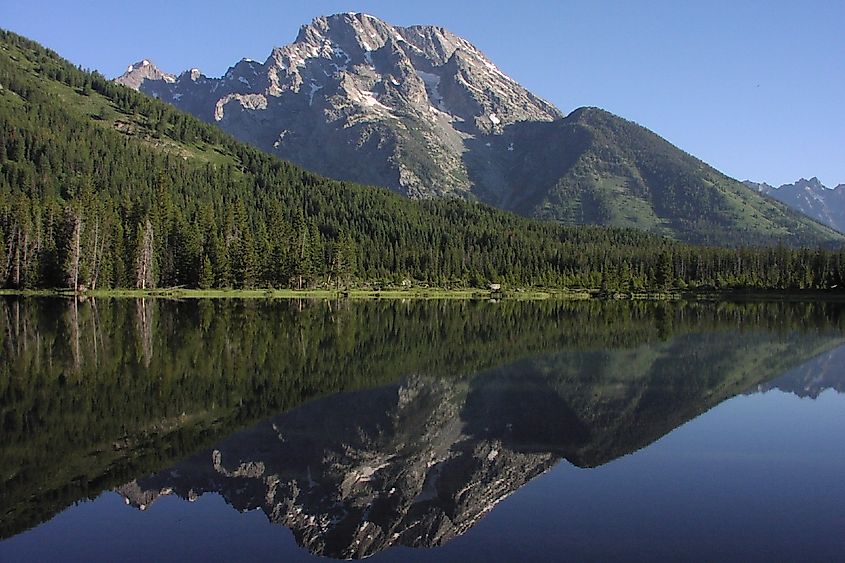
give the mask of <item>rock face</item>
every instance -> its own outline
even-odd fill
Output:
[[[138,90],[148,82],[153,83],[160,82],[166,84],[172,84],[176,81],[176,77],[161,71],[157,66],[148,59],[145,59],[128,66],[126,71],[118,81],[123,84],[134,89]]]
[[[165,73],[147,61],[132,66],[116,81],[164,101],[216,125],[239,139],[306,168],[337,179],[387,187],[412,198],[447,196],[476,200],[530,216],[576,224],[593,224],[636,228],[692,242],[761,244],[779,240],[788,244],[816,244],[840,239],[838,235],[727,177],[640,126],[594,108],[581,108],[567,116],[505,75],[476,46],[438,26],[395,27],[369,15],[348,13],[317,18],[301,29],[294,43],[274,49],[264,63],[243,59],[218,78],[208,78],[194,68],[177,76]]]
[[[215,122],[234,135],[274,154],[330,176],[390,187],[410,196],[438,195],[456,192],[465,196],[474,186],[463,158],[466,140],[500,134],[511,124],[527,121],[547,122],[562,116],[559,111],[506,76],[472,44],[442,28],[430,26],[397,27],[365,14],[348,13],[318,18],[302,28],[294,43],[275,49],[264,63],[244,59],[229,69],[222,78],[207,78],[195,69],[176,76],[165,74],[151,65],[133,65],[116,81],[169,102],[207,121]]]
[[[814,177],[809,180],[802,178],[794,183],[781,185],[777,188],[768,184],[749,181],[745,181],[746,185],[774,198],[803,213],[841,232],[845,232],[845,183],[832,188],[825,187],[818,178]]]

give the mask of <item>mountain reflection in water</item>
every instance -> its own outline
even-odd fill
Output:
[[[508,495],[563,460],[580,467],[596,467],[642,448],[731,397],[773,387],[813,397],[827,387],[842,390],[843,334],[839,304],[544,303],[412,302],[216,302],[23,300],[0,303],[4,350],[2,454],[10,463],[2,481],[2,534],[8,537],[49,518],[69,504],[114,488],[132,505],[144,510],[164,494],[191,500],[214,491],[239,511],[261,509],[270,521],[290,528],[299,544],[315,554],[339,558],[363,558],[392,546],[433,547],[465,533]]]

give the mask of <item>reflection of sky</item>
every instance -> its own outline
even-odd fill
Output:
[[[586,558],[677,558],[703,560],[739,559],[800,560],[836,559],[845,549],[845,449],[841,448],[845,427],[845,397],[828,390],[815,401],[778,392],[734,398],[678,429],[647,448],[596,469],[584,470],[564,464],[524,487],[501,513],[496,512],[479,524],[468,542],[485,534],[508,546],[510,540],[528,545],[516,536],[538,536],[554,551],[576,560]]]
[[[845,447],[845,396],[826,390],[816,401],[776,391],[733,398],[641,450],[596,469],[578,469],[564,462],[514,493],[467,533],[441,548],[424,550],[397,548],[375,555],[376,560],[536,560],[564,556],[571,560],[619,558],[630,559],[678,558],[691,559],[835,559],[845,551]],[[192,504],[172,497],[160,499],[145,512],[124,506],[118,494],[112,493],[70,509],[43,526],[0,543],[0,560],[44,559],[83,560],[179,560],[310,559],[309,553],[297,547],[288,529],[270,524],[261,511],[240,515],[216,495],[205,495]]]

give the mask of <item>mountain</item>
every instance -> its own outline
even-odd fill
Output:
[[[808,180],[803,178],[792,184],[784,184],[777,188],[765,183],[758,183],[746,180],[744,183],[749,187],[774,198],[810,217],[841,232],[845,232],[845,184],[841,184],[833,188],[828,188],[823,185],[818,178],[814,177]]]
[[[137,90],[143,84],[147,81],[162,81],[166,83],[173,83],[176,79],[174,76],[161,72],[155,65],[148,60],[144,60],[129,66],[121,81],[125,85]]]
[[[506,174],[513,185],[520,185],[524,178],[532,177],[540,189],[524,190],[510,205],[523,214],[542,218],[561,220],[569,224],[595,224],[625,226],[697,243],[721,244],[740,241],[753,244],[771,244],[773,240],[795,239],[808,240],[830,230],[791,209],[758,195],[739,182],[727,177],[705,163],[680,150],[649,130],[598,108],[580,108],[561,120],[542,125],[542,134],[531,130],[520,143],[529,150]]]
[[[811,254],[795,248],[725,248],[689,245],[634,229],[574,226],[526,218],[488,206],[451,197],[413,201],[386,190],[323,178],[231,138],[221,130],[171,106],[89,72],[82,71],[40,45],[9,32],[0,32],[0,261],[0,286],[7,288],[70,288],[79,292],[108,288],[322,288],[326,289],[422,286],[487,288],[493,282],[518,290],[526,287],[567,288],[630,296],[644,291],[736,289],[831,289],[845,286],[845,249],[819,248]],[[739,194],[734,207],[755,221],[755,231],[741,230],[727,213],[673,222],[676,232],[730,234],[747,241],[830,246],[843,243],[845,237],[814,222],[793,222],[791,232],[763,220],[764,212],[740,205]],[[640,171],[677,171],[688,162],[671,152],[651,151],[651,159],[639,154],[661,140],[652,134],[634,135],[640,129],[598,110],[581,110],[566,120],[547,123],[552,136],[595,138],[613,152],[603,136],[636,136],[631,155]],[[592,141],[579,144],[576,164],[593,159],[598,147]],[[560,146],[537,148],[535,156],[551,164]],[[661,183],[661,201],[673,202],[674,183]],[[757,195],[784,219],[794,212]],[[155,68],[143,72],[156,77]]]
[[[559,110],[507,77],[476,46],[438,26],[397,27],[365,14],[347,13],[317,18],[301,29],[294,43],[274,49],[264,63],[243,59],[218,78],[209,78],[195,69],[176,75],[164,73],[147,60],[131,65],[117,81],[176,106],[263,150],[330,177],[387,187],[411,197],[454,196],[483,202],[530,216],[576,224],[593,224],[637,228],[695,243],[767,243],[774,239],[800,242],[838,238],[829,230],[757,194],[634,123],[596,109],[582,108],[565,117]]]
[[[232,66],[222,78],[208,78],[195,69],[176,76],[164,73],[148,61],[132,65],[117,81],[163,100],[225,129],[236,137],[272,153],[329,176],[392,188],[414,197],[451,194],[467,196],[474,186],[462,157],[466,141],[499,133],[517,122],[546,122],[562,117],[558,110],[508,78],[472,44],[442,28],[429,26],[395,27],[369,15],[350,13],[318,18],[302,28],[293,44],[274,49],[264,64],[245,59]]]
[[[517,284],[596,285],[596,268],[606,269],[607,260],[638,266],[635,256],[639,252],[653,264],[638,269],[646,276],[657,271],[656,262],[661,253],[684,248],[654,236],[622,230],[568,228],[529,220],[482,205],[451,199],[415,203],[386,190],[328,180],[234,140],[222,131],[172,107],[75,67],[42,46],[7,31],[0,34],[0,287],[97,289],[120,287],[336,287],[363,282],[376,287],[401,284],[405,279],[418,283],[482,287],[495,279]],[[158,72],[143,62],[138,66],[147,76],[159,76]]]

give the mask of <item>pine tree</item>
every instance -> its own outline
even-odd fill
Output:
[[[265,274],[268,285],[272,287],[281,287],[289,285],[291,276],[291,266],[289,262],[289,249],[292,244],[292,233],[283,216],[283,209],[278,202],[274,201],[269,208],[267,222],[267,237],[269,248],[269,255],[265,260]]]
[[[234,283],[236,287],[246,289],[255,287],[257,274],[257,265],[258,261],[252,236],[249,231],[243,231],[240,236],[232,245],[233,252],[232,259],[232,275]]]
[[[309,254],[309,260],[312,280],[312,284],[325,276],[328,263],[326,257],[324,241],[316,222],[313,219],[309,221],[308,230],[308,243],[306,247],[306,253]]]
[[[214,274],[211,261],[208,255],[204,255],[202,259],[202,263],[198,285],[199,289],[210,289],[214,284]]]
[[[12,149],[10,152],[12,160],[18,163],[22,163],[26,160],[26,156],[25,147],[23,139],[18,137],[19,138],[13,138],[11,143],[12,145]]]
[[[223,288],[232,287],[230,266],[224,240],[213,232],[208,245],[209,250],[207,254],[212,264],[212,268],[214,273],[214,287]]]
[[[657,288],[664,290],[670,288],[674,278],[673,267],[670,253],[668,251],[664,251],[659,255],[656,273],[655,274],[655,283]]]
[[[346,232],[342,232],[335,241],[330,244],[330,277],[334,277],[336,288],[346,287],[356,269],[357,255],[357,251],[354,243],[351,238]]]

